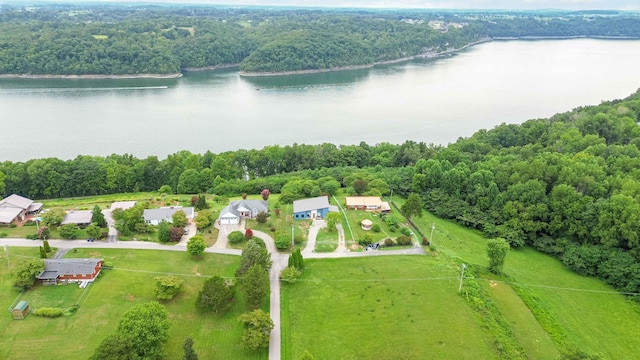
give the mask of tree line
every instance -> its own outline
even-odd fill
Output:
[[[215,7],[138,6],[126,7],[110,5],[51,5],[28,9],[15,5],[4,5],[0,14],[0,74],[59,74],[64,75],[177,73],[184,69],[213,67],[238,63],[241,70],[249,72],[276,72],[298,70],[325,69],[347,66],[363,65],[460,47],[488,37],[551,36],[640,36],[640,18],[631,13],[613,14],[529,13],[493,13],[489,12],[453,14],[449,12],[316,10],[270,10],[254,8],[227,9]],[[434,19],[445,25],[437,31],[428,23]]]

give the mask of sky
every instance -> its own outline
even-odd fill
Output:
[[[107,2],[146,2],[192,4],[209,4],[278,6],[349,7],[394,8],[425,8],[448,9],[519,9],[523,10],[536,9],[597,10],[603,9],[626,10],[640,10],[640,0],[96,0]],[[63,2],[72,2],[67,0]]]

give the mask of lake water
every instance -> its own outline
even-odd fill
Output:
[[[132,154],[139,157],[154,155],[164,158],[169,154],[183,149],[198,153],[257,148],[272,144],[317,143],[356,144],[362,141],[372,144],[383,142],[400,143],[411,140],[445,145],[482,129],[489,129],[501,123],[519,123],[534,118],[546,117],[581,106],[626,97],[640,87],[640,41],[580,39],[576,40],[508,41],[481,44],[446,58],[405,62],[352,71],[279,77],[241,78],[235,70],[189,73],[180,79],[112,80],[27,80],[0,79],[0,160],[23,161],[33,158],[54,157],[67,159],[82,155]]]

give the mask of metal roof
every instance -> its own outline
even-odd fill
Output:
[[[12,207],[0,207],[0,223],[6,223],[6,224],[10,223],[22,212],[22,208]]]
[[[163,207],[156,209],[144,209],[143,216],[146,221],[154,221],[152,220],[160,221],[164,220],[172,223],[172,218],[173,214],[180,210],[183,211],[188,219],[193,219],[194,209],[193,207],[187,207],[175,206],[173,207]]]
[[[7,206],[19,207],[20,208],[24,210],[28,209],[29,207],[33,202],[33,200],[14,194],[13,194],[0,201],[0,207]]]
[[[24,301],[21,301],[12,309],[15,310],[23,311],[29,306],[27,302],[23,300]]]
[[[93,214],[91,210],[73,210],[67,212],[64,218],[60,225],[71,224],[90,224],[92,221]]]
[[[295,213],[308,211],[327,208],[329,207],[329,202],[327,196],[321,196],[319,197],[306,199],[296,200],[293,203],[293,212]]]

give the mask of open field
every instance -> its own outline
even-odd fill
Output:
[[[640,347],[640,305],[632,302],[598,279],[582,276],[568,269],[559,260],[530,248],[510,250],[507,256],[504,271],[514,282],[533,285],[522,287],[534,297],[541,308],[545,309],[556,326],[560,327],[568,342],[581,349],[600,354],[605,358],[635,358]],[[486,254],[486,241],[478,232],[467,229],[457,224],[439,219],[426,212],[423,217],[412,219],[428,237],[433,223],[435,227],[432,243],[438,251],[464,262],[485,266],[489,266]],[[501,289],[504,284],[498,283],[498,287],[488,288],[488,292],[492,295],[507,318],[514,314],[507,304],[516,301],[510,292]],[[523,332],[529,332],[534,330],[524,328]],[[492,279],[496,276],[486,275]],[[517,336],[519,330],[514,330]]]
[[[244,301],[238,292],[234,308],[226,316],[219,318],[213,315],[203,315],[196,312],[194,305],[195,298],[205,278],[212,275],[233,276],[240,257],[208,254],[198,261],[185,253],[161,251],[99,249],[79,249],[75,252],[70,252],[66,257],[100,257],[114,265],[115,269],[105,270],[101,277],[87,288],[87,293],[81,298],[79,311],[73,316],[51,319],[38,318],[30,314],[25,320],[13,321],[8,313],[2,316],[0,336],[3,340],[0,344],[0,359],[65,359],[87,358],[105,337],[114,331],[123,313],[136,304],[155,300],[153,293],[155,276],[171,273],[178,274],[185,282],[183,293],[173,300],[163,303],[169,311],[171,322],[170,339],[165,348],[169,359],[182,358],[182,343],[185,337],[193,337],[196,350],[203,359],[219,358],[238,359],[267,359],[267,351],[253,353],[243,350],[240,345],[242,327],[235,319],[246,310]],[[22,298],[36,302],[47,299],[66,302],[77,298],[77,284],[54,287],[37,286],[23,294]],[[3,305],[6,309],[18,294],[10,288],[11,282],[4,262],[1,266],[0,287]],[[20,253],[24,250],[12,247],[11,255]],[[35,256],[35,249],[24,249]],[[62,296],[68,290],[68,298]],[[268,309],[266,302],[263,308]]]
[[[295,284],[282,286],[283,359],[296,359],[306,348],[318,359],[490,359],[496,356],[491,340],[483,334],[481,323],[474,312],[457,293],[457,266],[437,258],[420,256],[398,256],[391,257],[309,260],[305,262],[305,268],[302,278]]]

